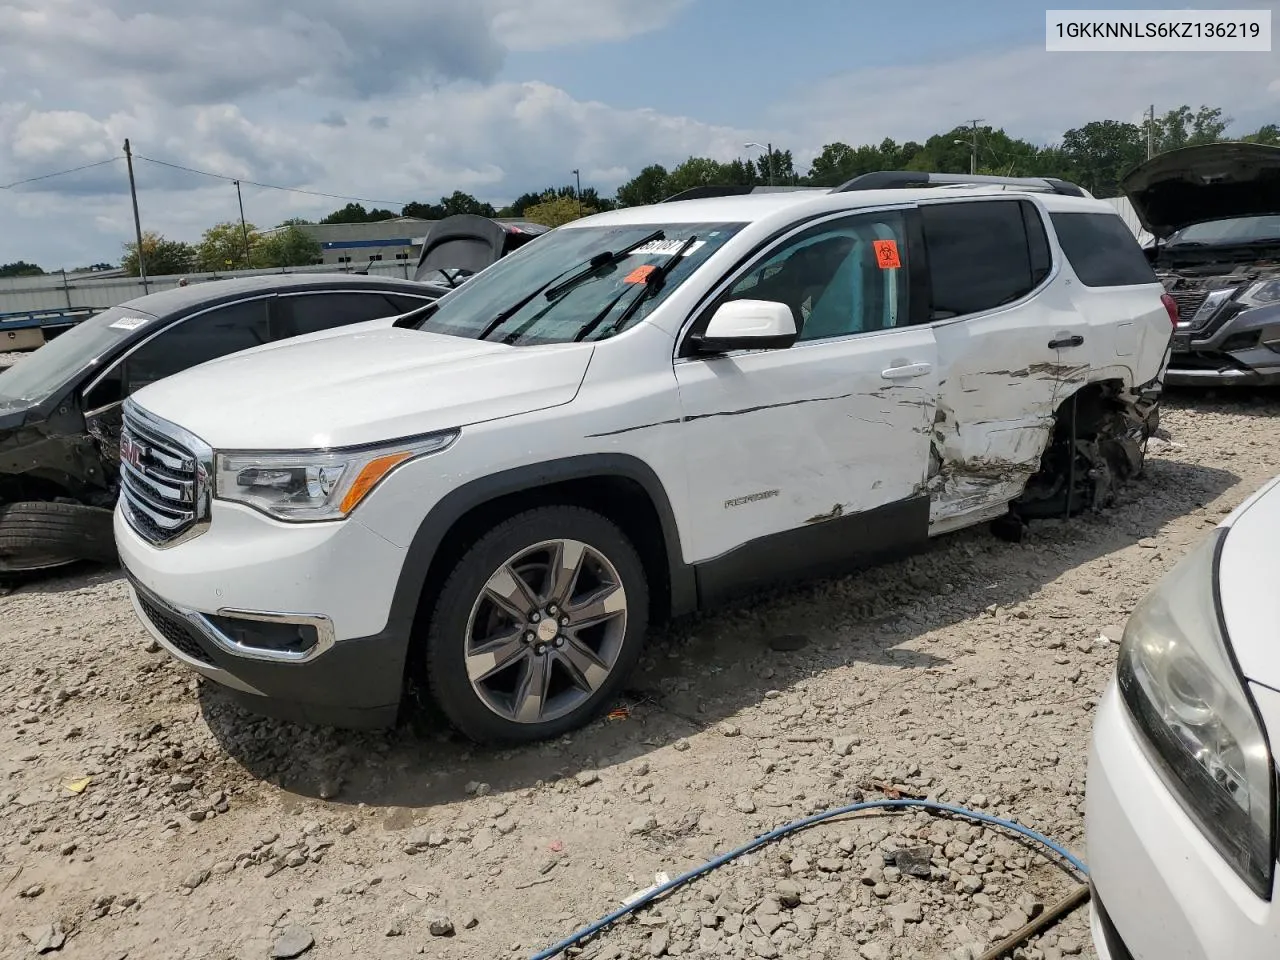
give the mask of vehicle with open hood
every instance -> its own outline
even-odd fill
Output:
[[[1178,302],[1180,318],[1175,332],[1166,383],[1170,385],[1280,385],[1280,147],[1253,143],[1231,142],[1195,146],[1160,154],[1131,171],[1121,183],[1141,222],[1157,239],[1146,251],[1168,293]]]
[[[441,220],[435,224],[425,238],[415,273],[415,279],[424,282],[443,283],[452,288],[539,236],[549,232],[549,227],[531,222],[502,221],[477,215],[455,215]]]

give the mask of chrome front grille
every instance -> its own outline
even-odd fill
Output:
[[[146,412],[131,402],[126,400],[120,442],[120,481],[123,512],[131,527],[146,540],[155,546],[172,546],[198,535],[208,526],[213,452],[200,440],[181,428]]]

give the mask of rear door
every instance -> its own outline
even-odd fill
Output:
[[[932,446],[929,484],[931,533],[939,533],[1002,514],[1039,467],[1059,403],[1088,380],[1093,332],[1078,312],[1064,284],[1053,281],[1052,253],[1040,206],[1028,199],[999,197],[923,203],[919,205],[931,282],[930,311],[942,375]]]
[[[1139,387],[1160,376],[1170,355],[1173,327],[1161,297],[1165,291],[1133,234],[1118,215],[1109,212],[1059,211],[1051,212],[1051,224],[1077,282],[1069,284],[1072,298],[1090,327],[1095,378],[1113,375]]]
[[[787,303],[796,318],[801,337],[790,349],[738,351],[716,356],[679,355],[674,366],[682,408],[681,442],[688,471],[690,514],[688,556],[707,563],[701,587],[707,594],[820,570],[848,559],[902,548],[927,538],[926,504],[922,494],[938,379],[936,349],[928,325],[913,326],[905,212],[893,210],[834,217],[793,230],[732,276],[685,335],[698,332],[721,303],[735,299],[759,299]]]

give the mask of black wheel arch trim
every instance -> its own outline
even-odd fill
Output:
[[[558,483],[596,478],[618,478],[634,481],[644,490],[656,511],[662,530],[670,587],[670,611],[673,616],[694,612],[698,606],[696,580],[693,567],[684,562],[675,514],[664,486],[652,468],[638,457],[617,453],[600,453],[574,456],[513,468],[475,479],[450,491],[426,514],[410,542],[394,593],[385,631],[409,637],[427,584],[428,573],[442,544],[457,522],[474,509],[502,497],[529,492]]]

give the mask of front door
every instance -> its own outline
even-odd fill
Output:
[[[742,351],[714,357],[679,356],[675,366],[683,413],[681,440],[688,469],[690,517],[689,557],[699,564],[704,594],[766,582],[793,574],[807,574],[924,540],[927,535],[927,500],[923,496],[938,380],[936,349],[929,326],[911,326],[909,265],[903,213],[897,210],[833,217],[784,237],[736,275],[688,331],[695,333],[720,303],[734,299],[772,300],[788,304],[796,318],[800,339],[789,349]]]

